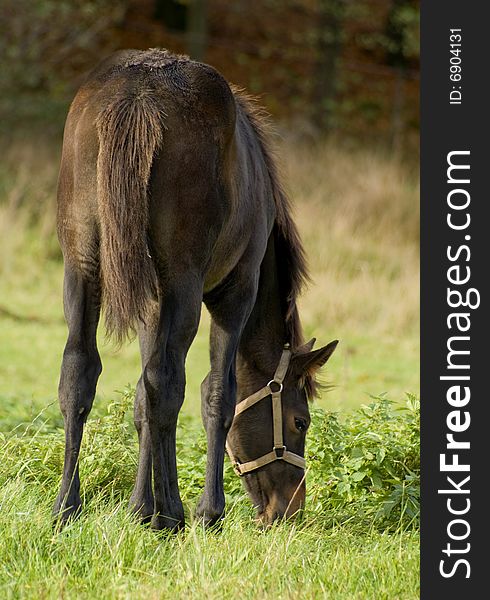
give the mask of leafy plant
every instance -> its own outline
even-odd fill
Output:
[[[312,428],[309,439],[307,460],[309,465],[310,493],[313,499],[314,510],[341,520],[359,518],[363,521],[369,521],[388,529],[418,525],[419,518],[420,470],[420,447],[419,438],[420,416],[420,403],[414,395],[408,394],[405,407],[397,407],[384,396],[373,397],[373,402],[360,408],[343,419],[337,414],[314,410]]]
[[[373,402],[341,418],[338,414],[315,408],[307,448],[308,478],[308,499],[306,517],[332,524],[347,520],[373,524],[384,529],[417,527],[419,517],[419,401],[410,394],[405,407],[398,407],[383,396],[373,398]],[[133,485],[137,461],[136,437],[130,422],[131,407],[134,399],[134,389],[128,386],[107,408],[106,416],[88,421],[80,461],[82,487],[86,502],[95,496],[100,500],[127,500]],[[16,479],[35,482],[43,486],[47,494],[55,496],[61,475],[64,437],[60,430],[49,430],[49,423],[40,426],[29,426],[22,436],[13,435],[0,438],[0,486]],[[186,417],[180,420],[177,442],[177,452],[181,493],[184,501],[193,501],[203,488],[206,462],[206,440],[202,425],[194,418]],[[225,460],[225,489],[229,503],[246,502],[240,479],[233,472],[230,462]]]

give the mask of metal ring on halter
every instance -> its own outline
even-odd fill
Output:
[[[272,393],[276,394],[278,393],[282,393],[283,389],[283,383],[281,382],[279,382],[274,379],[273,379],[269,381],[266,387],[270,388],[271,392]],[[279,386],[279,389],[275,391],[270,387],[272,385],[270,384],[275,384]]]
[[[284,445],[280,446],[273,446],[273,450],[276,456],[276,458],[280,460],[284,458],[284,455],[287,450],[286,446]]]

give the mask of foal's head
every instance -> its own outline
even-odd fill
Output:
[[[259,520],[266,525],[270,524],[276,519],[295,515],[303,505],[305,498],[305,467],[304,460],[305,440],[310,421],[308,397],[312,392],[314,373],[325,364],[337,346],[337,340],[318,350],[312,350],[315,339],[293,351],[285,347],[275,373],[265,374],[258,364],[240,369],[238,380],[238,399],[237,412],[228,436],[227,446],[237,471],[243,478],[244,484],[257,510]]]

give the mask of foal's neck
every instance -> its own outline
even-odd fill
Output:
[[[240,395],[255,392],[253,388],[265,384],[271,379],[278,365],[284,344],[288,342],[283,305],[277,267],[273,233],[271,234],[266,252],[261,267],[259,285],[256,302],[242,335],[237,358],[237,378]],[[264,382],[259,381],[264,378]]]

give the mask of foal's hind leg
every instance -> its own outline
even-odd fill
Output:
[[[63,356],[59,387],[59,400],[65,428],[65,446],[64,467],[61,487],[53,509],[53,514],[63,522],[78,512],[81,506],[78,462],[84,424],[92,407],[96,386],[102,367],[96,344],[96,333],[100,310],[100,291],[99,284],[83,274],[79,269],[65,263],[64,292],[64,307],[69,333]]]
[[[184,399],[185,383],[185,361],[188,350],[196,334],[200,316],[202,297],[202,282],[198,277],[189,272],[176,275],[173,281],[165,281],[158,330],[149,360],[144,370],[143,378],[148,399],[149,423],[152,451],[154,495],[154,513],[151,524],[153,528],[175,530],[184,526],[184,514],[178,488],[176,460],[176,428],[178,415]]]
[[[134,412],[134,423],[138,434],[139,446],[139,459],[135,485],[130,500],[130,508],[138,515],[142,522],[146,522],[152,517],[154,508],[154,500],[152,486],[152,479],[151,440],[148,419],[147,397],[142,373],[138,382],[136,390]],[[138,331],[139,336],[142,367],[144,370],[153,346],[156,333],[155,328],[141,326]]]

